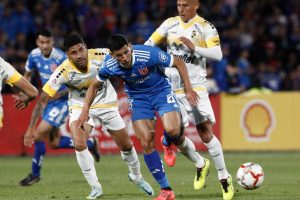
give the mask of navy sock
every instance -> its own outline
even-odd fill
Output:
[[[144,159],[147,166],[152,175],[159,184],[161,188],[170,188],[170,186],[166,175],[163,168],[163,164],[161,159],[157,151],[156,150],[149,154],[144,154]]]
[[[65,136],[61,136],[60,139],[59,144],[57,148],[74,148],[74,143],[71,137]]]
[[[41,141],[42,142],[35,142],[34,145],[34,156],[32,160],[32,174],[35,176],[40,176],[40,172],[42,165],[43,158],[46,152],[46,149],[45,142]]]
[[[88,139],[87,142],[87,146],[89,150],[93,148],[94,144],[94,142],[92,140]]]

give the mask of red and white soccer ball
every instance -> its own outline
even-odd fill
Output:
[[[257,188],[261,186],[264,180],[264,173],[262,168],[259,164],[251,162],[249,162],[242,165],[241,165],[237,172],[237,174],[236,176],[238,184],[245,189],[250,190],[256,189]]]

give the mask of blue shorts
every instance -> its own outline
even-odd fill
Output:
[[[55,127],[58,127],[65,123],[66,119],[66,118],[68,115],[68,102],[65,97],[54,101],[49,101],[43,113],[43,120]]]
[[[175,112],[180,112],[178,101],[175,94],[171,89],[167,88],[162,91],[160,91],[156,93],[151,93],[140,95],[132,95],[128,98],[129,108],[130,113],[131,111],[131,115],[132,121],[134,121],[144,119],[154,119],[155,115],[155,111],[156,112],[161,116],[166,113],[168,112],[177,111]]]

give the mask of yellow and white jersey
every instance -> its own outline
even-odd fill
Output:
[[[68,102],[69,106],[69,109],[81,109],[84,103],[84,99],[86,95],[86,92],[89,86],[97,75],[98,70],[101,66],[104,59],[107,54],[109,54],[109,50],[104,48],[97,49],[88,49],[88,66],[87,72],[80,72],[72,62],[67,58],[54,72],[51,76],[47,83],[44,85],[43,90],[45,92],[50,96],[53,97],[62,85],[66,85],[69,90],[69,98]],[[117,107],[117,95],[112,85],[108,79],[107,81],[103,83],[103,88],[100,88],[90,108],[106,108]]]
[[[186,23],[181,20],[179,16],[169,18],[162,23],[160,27],[156,29],[156,30],[149,39],[152,43],[157,44],[161,43],[163,39],[167,39],[168,46],[167,51],[171,54],[182,59],[186,63],[189,74],[190,80],[193,88],[200,88],[205,85],[206,79],[206,58],[191,53],[187,47],[181,43],[178,39],[180,37],[186,37],[197,47],[207,48],[220,45],[220,41],[218,33],[215,27],[210,23],[204,19],[197,15]],[[178,72],[176,68],[168,68],[165,73],[169,77],[173,87],[174,91],[180,90],[184,87]]]
[[[22,78],[21,74],[18,73],[13,66],[12,66],[2,58],[0,56],[0,91],[2,91],[2,85],[6,83],[12,85],[16,82],[20,80]],[[2,108],[3,100],[1,94],[0,97],[0,113],[2,113],[3,112]]]

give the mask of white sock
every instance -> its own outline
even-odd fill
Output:
[[[186,136],[184,142],[180,145],[177,146],[177,147],[185,157],[186,157],[190,160],[196,164],[194,165],[198,168],[200,168],[204,167],[205,163],[204,159],[196,150],[194,143],[187,137]]]
[[[229,175],[228,171],[227,171],[224,159],[222,147],[217,137],[213,136],[212,140],[208,143],[204,143],[204,144],[208,149],[208,151],[215,164],[215,168],[217,169],[218,173],[218,178],[219,180],[223,179],[227,179]]]
[[[130,173],[134,175],[135,177],[135,181],[139,181],[143,178],[142,177],[140,170],[140,164],[136,151],[134,147],[132,147],[132,149],[128,151],[121,151],[121,156],[124,161],[125,161],[128,166]]]
[[[75,150],[76,154],[77,161],[82,171],[82,172],[86,179],[88,183],[91,187],[101,188],[101,186],[98,180],[94,164],[94,160],[91,154],[88,150],[88,148],[84,149],[86,150],[80,151]]]

